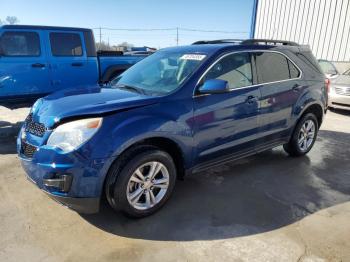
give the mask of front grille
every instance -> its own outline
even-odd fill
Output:
[[[350,96],[350,88],[347,88],[335,87],[335,92],[336,94]]]
[[[29,114],[25,121],[25,131],[37,136],[42,137],[44,136],[46,129],[44,124],[38,123],[33,121],[33,117],[32,114]]]
[[[22,141],[21,146],[21,151],[23,155],[29,158],[32,158],[34,154],[37,150],[37,147],[34,146],[24,141]]]

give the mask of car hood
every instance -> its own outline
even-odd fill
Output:
[[[339,75],[335,80],[331,80],[331,84],[342,85],[346,86],[350,86],[350,76],[348,75]]]
[[[143,95],[129,91],[111,88],[102,88],[99,86],[95,86],[91,87],[79,88],[74,90],[60,91],[38,100],[32,107],[33,120],[44,124],[48,128],[52,127],[64,119],[69,118],[92,116],[102,115],[102,114],[149,105],[157,102],[158,98],[156,97]]]

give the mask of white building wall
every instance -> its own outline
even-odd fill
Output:
[[[350,0],[257,0],[257,6],[254,35],[254,38],[271,39],[285,40],[294,41],[300,44],[306,44],[310,46],[314,54],[317,58],[340,62],[350,62]]]

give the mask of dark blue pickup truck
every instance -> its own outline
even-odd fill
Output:
[[[91,85],[98,83],[104,83],[109,81],[124,71],[132,65],[144,58],[148,54],[140,54],[126,55],[121,52],[96,52],[93,33],[91,29],[60,27],[13,25],[0,26],[0,104],[17,103],[20,101],[33,101],[38,98],[59,90]]]

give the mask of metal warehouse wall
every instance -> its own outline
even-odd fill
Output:
[[[262,38],[286,40],[294,41],[303,44],[308,44],[317,58],[326,59],[331,61],[346,62],[350,62],[350,0],[256,0],[256,7],[255,22],[253,16],[253,30],[252,34],[254,38]]]

